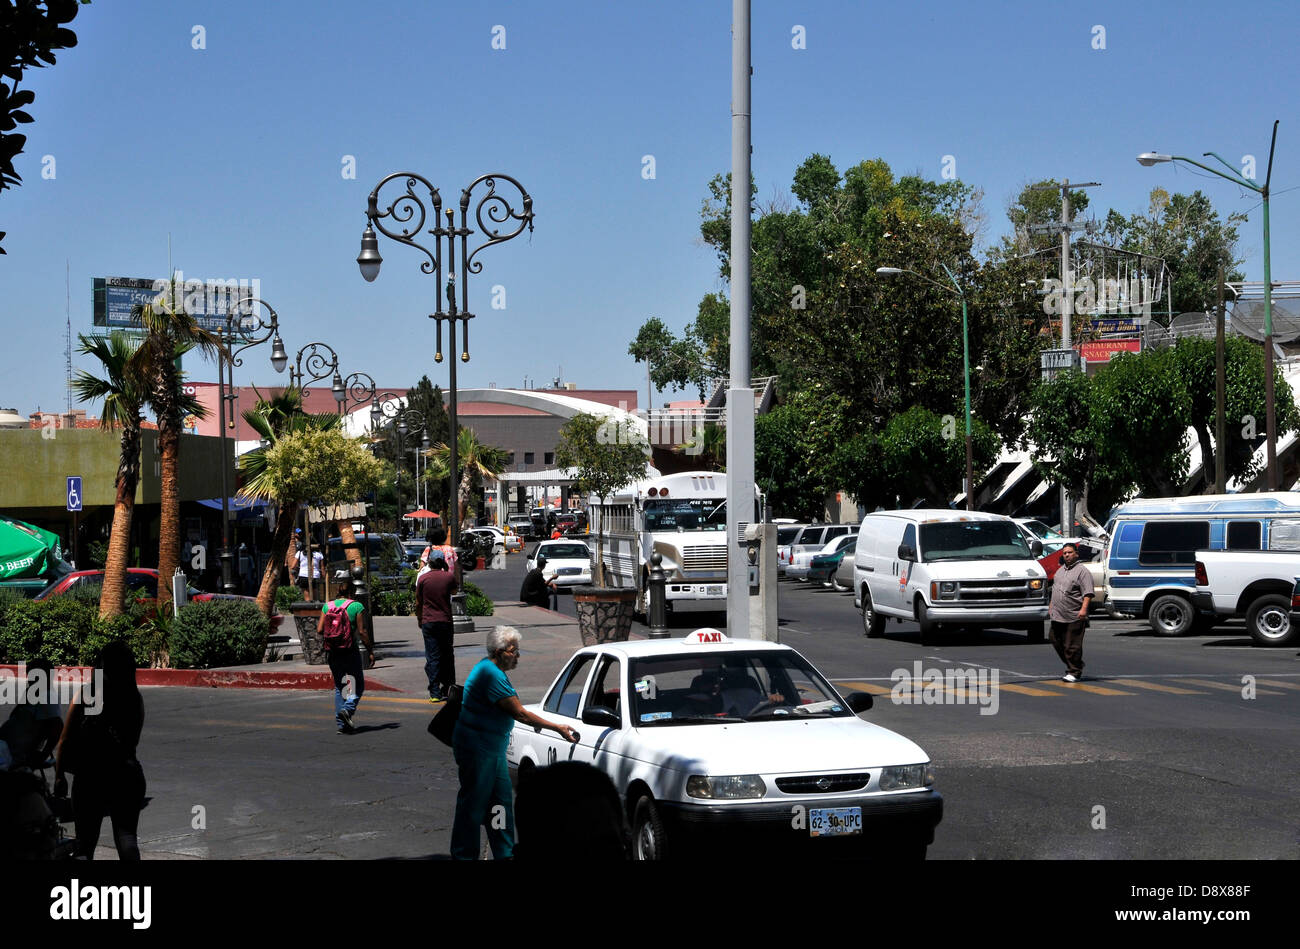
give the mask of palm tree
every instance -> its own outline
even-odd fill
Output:
[[[471,495],[483,477],[494,479],[503,471],[507,463],[508,454],[504,449],[480,443],[471,428],[459,427],[457,445],[458,462],[461,466],[457,495],[457,509],[453,512],[458,524],[463,525],[468,512]],[[430,466],[425,477],[431,480],[441,480],[447,478],[450,464],[450,447],[445,443],[440,443],[428,450]]]
[[[279,505],[271,549],[257,597],[259,607],[268,615],[273,611],[280,564],[285,560],[294,542],[293,530],[299,509],[298,501],[276,498],[267,477],[266,452],[281,437],[291,432],[339,427],[339,416],[330,414],[313,415],[303,412],[301,388],[289,387],[267,399],[260,399],[254,409],[242,413],[243,418],[261,437],[265,445],[240,456],[239,466],[246,476],[241,494],[255,498],[276,500]],[[350,539],[343,534],[345,550]],[[355,535],[350,541],[355,546]]]
[[[170,579],[177,568],[181,548],[179,494],[179,446],[186,414],[204,415],[204,411],[194,398],[184,395],[182,373],[177,363],[183,354],[195,348],[205,356],[225,357],[225,350],[218,336],[202,328],[180,303],[174,274],[169,289],[160,294],[155,303],[134,308],[132,316],[138,316],[147,334],[137,351],[136,358],[150,383],[149,402],[157,418],[159,429],[158,442],[161,459],[159,548],[158,559],[160,608],[171,599]]]
[[[136,359],[139,343],[119,330],[106,337],[79,335],[79,353],[96,357],[104,368],[104,377],[97,377],[81,369],[72,384],[80,402],[104,399],[100,425],[104,430],[120,429],[120,452],[113,519],[106,558],[100,604],[100,618],[122,614],[126,590],[126,574],[132,519],[140,468],[142,414],[148,391],[148,380],[139,376]]]

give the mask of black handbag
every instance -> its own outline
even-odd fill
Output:
[[[444,744],[451,747],[456,724],[460,713],[463,690],[460,685],[453,685],[449,688],[446,701],[442,708],[432,717],[427,729],[430,734]]]

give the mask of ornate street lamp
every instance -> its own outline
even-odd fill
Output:
[[[322,342],[311,342],[298,351],[294,366],[290,368],[291,384],[299,389],[332,375],[331,391],[341,417],[345,415],[350,402],[358,406],[374,400],[376,388],[373,378],[363,372],[352,373],[345,379],[340,375],[338,355],[333,348]]]
[[[424,414],[403,404],[402,397],[390,392],[375,397],[370,410],[372,434],[377,434],[380,425],[395,422],[395,429],[398,436],[398,458],[396,468],[397,516],[396,523],[397,533],[401,534],[403,511],[401,487],[401,472],[404,462],[405,438],[411,428],[422,429],[427,425]],[[430,445],[426,432],[421,444],[426,448]]]
[[[227,464],[227,428],[235,428],[233,403],[236,398],[234,391],[233,369],[244,364],[238,354],[247,349],[273,339],[271,363],[275,372],[282,372],[288,360],[279,333],[278,315],[270,305],[259,299],[250,297],[236,301],[227,311],[217,331],[223,348],[218,360],[219,380],[219,432],[221,457],[222,509],[222,544],[220,559],[223,590],[227,593],[239,592],[234,579],[233,560],[234,554],[230,547],[230,512],[229,508],[230,474]],[[265,308],[270,318],[263,317],[258,306]]]
[[[513,239],[527,227],[531,233],[534,216],[531,197],[515,179],[505,174],[482,175],[460,192],[460,226],[456,226],[453,208],[443,211],[440,193],[425,177],[404,171],[383,177],[369,195],[366,215],[367,221],[357,262],[364,280],[373,281],[378,275],[382,262],[376,232],[421,251],[427,259],[420,264],[421,272],[445,279],[446,311],[441,293],[435,293],[435,312],[429,316],[436,321],[435,363],[443,360],[442,336],[443,322],[447,323],[451,353],[456,351],[456,323],[460,320],[462,335],[461,361],[468,362],[468,321],[475,316],[469,311],[468,276],[482,272],[482,262],[474,259],[484,248]],[[452,544],[458,541],[460,514],[456,487],[458,419],[457,414],[456,359],[449,362],[450,493],[453,510],[449,519]],[[467,239],[476,232],[469,224],[473,191],[481,185],[486,189],[474,205],[473,219],[485,240],[471,251]],[[405,186],[381,212],[379,194],[387,183],[403,179]],[[498,182],[504,182],[516,188],[523,210],[517,211],[511,201],[497,190]],[[432,250],[417,241],[425,232],[434,238]],[[456,298],[457,271],[462,274],[459,305]]]

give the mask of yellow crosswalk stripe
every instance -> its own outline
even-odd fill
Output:
[[[1081,682],[1069,683],[1062,681],[1047,680],[1043,684],[1055,686],[1072,691],[1083,691],[1101,695],[1132,695],[1133,693]]]
[[[244,727],[296,730],[311,730],[318,729],[319,725],[265,723],[250,719],[242,719],[240,720],[201,720],[198,724],[205,725]]]
[[[857,681],[832,680],[837,687],[846,687],[850,689],[865,692],[874,695],[889,695],[892,691],[891,687],[878,685],[877,684]]]
[[[1257,679],[1255,684],[1271,687],[1281,688],[1291,690],[1300,690],[1300,683],[1282,681],[1267,679]]]
[[[420,698],[402,697],[382,695],[373,695],[369,693],[365,693],[361,701],[370,702],[410,703],[425,706],[431,709],[441,707],[441,703],[436,706],[428,702],[428,698]]]
[[[1050,691],[1019,684],[1011,683],[1000,683],[998,688],[1002,691],[1006,691],[1038,697],[1054,697],[1059,696],[1063,693],[1056,691]]]
[[[1239,684],[1225,683],[1216,682],[1209,680],[1183,678],[1178,680],[1181,682],[1240,694],[1243,686]],[[1263,689],[1256,689],[1258,695],[1280,695],[1284,693]]]
[[[1108,681],[1118,685],[1152,690],[1172,694],[1190,695],[1195,694],[1205,694],[1202,690],[1196,690],[1184,689],[1152,682],[1128,679],[1113,679]]]

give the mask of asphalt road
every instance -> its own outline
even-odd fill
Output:
[[[866,717],[916,740],[932,756],[947,807],[929,856],[933,859],[1134,858],[1295,858],[1300,856],[1300,799],[1294,785],[1300,757],[1300,664],[1294,651],[1253,648],[1243,629],[1230,626],[1202,636],[1172,640],[1148,635],[1137,622],[1095,621],[1085,643],[1088,680],[1072,686],[1060,682],[1061,666],[1049,644],[1030,644],[1022,633],[957,633],[940,645],[922,647],[914,624],[891,624],[883,638],[866,640],[850,596],[785,580],[780,584],[780,635],[844,688],[874,692],[876,705]],[[416,696],[367,692],[356,736],[336,736],[329,693],[221,689],[147,689],[147,719],[140,750],[152,801],[141,817],[141,847],[150,857],[279,857],[414,858],[446,855],[457,783],[449,750],[425,734],[431,706]],[[962,669],[997,677],[997,687],[973,694],[956,689],[895,693],[895,676],[918,671]],[[493,598],[516,599],[525,558],[512,554],[507,571],[469,575]],[[674,625],[683,633],[699,625],[726,625],[719,614],[680,615]],[[561,596],[560,611],[572,614],[572,601]]]

